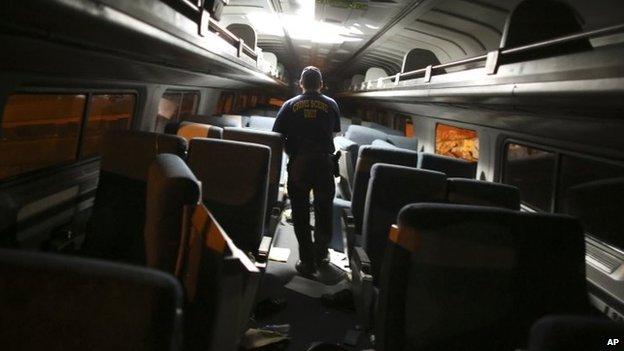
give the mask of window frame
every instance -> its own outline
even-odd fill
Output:
[[[163,98],[165,94],[181,94],[180,99],[180,103],[176,110],[175,117],[174,121],[183,121],[180,119],[180,115],[184,99],[186,94],[197,94],[197,102],[196,109],[193,114],[197,114],[199,110],[199,106],[201,105],[201,101],[202,95],[200,90],[178,89],[172,88],[174,89],[165,89],[160,96],[159,101]]]
[[[498,168],[498,178],[500,182],[506,184],[504,181],[505,168],[507,164],[507,148],[509,144],[516,144],[522,146],[538,149],[548,152],[553,153],[555,157],[555,163],[553,171],[553,182],[550,203],[550,207],[546,213],[556,213],[557,200],[560,189],[560,184],[561,164],[562,156],[570,156],[585,159],[617,166],[624,167],[624,161],[620,161],[590,154],[583,153],[551,145],[518,138],[509,137],[503,139],[499,150],[501,157],[498,157],[500,164]],[[521,201],[522,205],[527,207],[534,211],[541,212],[545,211],[531,206]]]
[[[1,107],[0,122],[0,127],[2,126],[5,106],[8,102],[8,98],[12,95],[26,94],[31,95],[85,95],[85,103],[80,120],[76,151],[73,159],[69,161],[56,163],[56,164],[33,170],[11,176],[0,180],[0,188],[18,182],[22,179],[27,179],[41,175],[45,175],[54,173],[59,170],[66,169],[69,167],[86,163],[97,160],[102,156],[96,155],[85,157],[81,157],[88,118],[91,108],[92,99],[93,95],[117,95],[130,94],[134,96],[135,102],[129,124],[129,130],[135,129],[137,122],[141,95],[138,89],[110,88],[112,89],[100,88],[66,88],[44,87],[28,87],[14,90],[8,93]]]

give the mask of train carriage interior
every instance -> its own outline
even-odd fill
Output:
[[[167,350],[172,351],[307,350],[387,351],[498,350],[503,351],[618,350],[624,340],[624,2],[617,0],[31,0],[0,3],[0,301],[0,343],[2,350]],[[340,131],[332,138],[337,155],[329,261],[310,276],[297,273],[299,254],[287,181],[289,158],[283,136],[273,128],[284,102],[301,93],[300,74],[306,66],[317,66],[323,74],[322,93],[336,100],[340,108]],[[320,213],[310,201],[311,232]]]

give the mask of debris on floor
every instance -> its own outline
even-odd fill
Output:
[[[329,249],[330,262],[337,267],[343,271],[348,273],[350,272],[349,263],[347,256],[345,253],[333,250],[334,249]]]
[[[334,285],[326,285],[320,282],[302,277],[297,275],[284,287],[294,291],[307,296],[314,298],[319,298],[325,294],[333,294],[339,291],[349,288],[349,283],[347,280],[343,280],[338,283]]]
[[[269,256],[269,260],[275,261],[278,262],[287,262],[290,255],[291,250],[288,248],[273,247],[270,249]]]
[[[288,344],[289,340],[288,336],[272,330],[250,328],[245,333],[241,342],[241,347],[246,350],[276,350],[285,349]]]

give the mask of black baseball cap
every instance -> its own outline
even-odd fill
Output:
[[[303,69],[301,74],[300,81],[304,88],[315,88],[320,87],[322,80],[322,76],[321,71],[316,67],[312,66],[308,66]]]

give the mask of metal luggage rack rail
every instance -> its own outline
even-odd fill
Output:
[[[240,58],[244,54],[257,63],[258,63],[258,53],[248,45],[241,39],[225,28],[220,25],[215,19],[211,18],[209,12],[204,8],[205,0],[161,0],[183,15],[195,22],[198,26],[198,34],[203,37],[208,33],[208,31],[215,33],[220,37],[238,49],[237,56]]]
[[[624,23],[595,30],[578,33],[507,49],[503,48],[491,51],[486,54],[438,65],[430,65],[420,69],[398,73],[394,75],[380,78],[363,82],[359,86],[353,86],[349,87],[349,91],[359,91],[384,88],[389,89],[399,85],[402,79],[424,77],[424,83],[430,82],[433,75],[441,70],[471,64],[482,64],[481,67],[485,67],[487,75],[496,74],[500,63],[501,58],[513,54],[529,52],[557,45],[583,39],[588,39],[620,33],[624,32]],[[385,85],[386,80],[395,83],[390,86]]]

